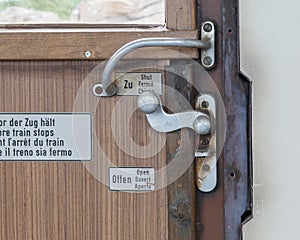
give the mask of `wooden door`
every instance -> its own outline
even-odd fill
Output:
[[[74,133],[90,131],[90,144],[86,143],[89,139],[79,137],[78,142],[87,146],[83,151],[90,147],[90,159],[74,159],[65,157],[41,158],[19,157],[2,159],[0,166],[0,239],[158,239],[228,239],[238,239],[242,215],[246,220],[249,202],[247,198],[248,174],[248,155],[234,155],[232,159],[230,147],[236,143],[228,141],[218,163],[218,186],[211,194],[199,193],[194,184],[194,164],[181,177],[170,185],[154,191],[132,193],[112,190],[108,184],[110,168],[117,167],[145,168],[158,170],[166,166],[180,145],[180,132],[169,134],[158,133],[150,129],[144,114],[135,110],[137,96],[118,96],[100,99],[94,96],[92,90],[94,85],[99,82],[105,61],[119,48],[132,40],[149,37],[174,37],[192,39],[199,39],[200,23],[205,20],[214,20],[218,27],[218,62],[215,68],[209,72],[229,107],[229,117],[235,118],[234,108],[237,102],[233,101],[234,96],[244,96],[239,115],[242,126],[233,121],[229,133],[230,139],[242,138],[241,149],[246,150],[248,142],[245,138],[248,131],[246,123],[249,99],[245,96],[249,86],[245,81],[242,87],[238,86],[239,80],[235,75],[239,67],[233,67],[231,73],[223,64],[229,64],[226,54],[232,59],[237,56],[237,52],[231,53],[227,44],[222,43],[237,44],[237,39],[230,40],[237,30],[236,22],[230,18],[224,25],[222,17],[222,9],[229,9],[229,4],[224,0],[224,7],[215,1],[210,2],[187,0],[166,0],[166,26],[153,26],[137,25],[119,26],[90,24],[62,25],[2,25],[0,36],[0,85],[2,90],[0,106],[0,117],[6,115],[8,122],[18,114],[23,118],[37,114],[48,114],[52,116],[72,114],[86,114],[90,116],[90,125],[86,126],[75,125]],[[193,59],[199,59],[199,50],[182,48],[176,49],[180,54],[156,48],[146,52],[136,52],[130,59],[126,69],[133,67],[136,72],[160,72],[164,84],[180,90],[190,102],[194,101],[192,90],[184,80],[166,73],[163,69],[173,66],[180,71],[185,71],[181,67],[189,64],[187,60],[182,58],[181,52]],[[57,134],[53,134],[53,141],[70,130],[66,120],[65,130],[62,126]],[[137,155],[129,154],[134,143],[137,149],[141,149]],[[131,138],[130,144],[126,141],[123,134],[124,129]],[[173,102],[172,96],[161,96],[165,102]],[[18,128],[26,127],[21,124],[10,126],[9,131]],[[221,27],[231,23],[225,35]],[[146,147],[150,145],[156,151],[153,155]],[[231,86],[228,82],[233,83],[236,92],[228,91]],[[243,200],[237,200],[237,193],[242,193]],[[23,150],[29,149],[23,141]],[[235,135],[238,126],[240,135]],[[236,210],[234,206],[238,201],[239,206]],[[3,143],[3,152],[7,146]],[[236,216],[233,220],[230,215]]]

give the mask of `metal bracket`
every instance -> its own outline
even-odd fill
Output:
[[[213,68],[215,65],[215,27],[212,21],[206,21],[201,24],[201,40],[205,41],[209,41],[211,43],[211,47],[207,49],[201,49],[201,62],[204,68],[208,70]]]
[[[215,127],[214,127],[210,134],[204,136],[200,136],[199,142],[199,146],[195,154],[196,162],[196,182],[198,189],[204,192],[210,192],[216,187],[217,181],[217,157],[216,153],[217,145],[217,140]],[[210,117],[212,125],[216,126],[216,106],[215,101],[213,97],[209,95],[200,95],[196,100],[195,109],[202,112],[206,112]]]

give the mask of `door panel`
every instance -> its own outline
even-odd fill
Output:
[[[167,239],[168,228],[167,197],[166,189],[147,193],[136,193],[112,192],[89,172],[82,162],[30,162],[0,162],[0,209],[1,239]],[[71,62],[1,62],[1,88],[12,94],[2,94],[0,112],[73,112],[75,98],[86,76],[98,64],[94,62],[84,62],[75,61]],[[164,147],[155,157],[140,159],[129,156],[120,150],[114,141],[110,129],[111,113],[120,96],[114,98],[106,98],[97,105],[96,113],[93,117],[93,125],[103,150],[112,163],[118,166],[131,166],[160,168],[165,164],[166,154]],[[131,132],[132,136],[138,144],[147,143],[147,128],[145,116],[141,113],[137,113],[132,116]],[[94,147],[95,151],[92,165],[99,167],[103,171],[107,172],[107,167],[100,162],[101,158]],[[99,99],[92,95],[91,90],[87,93],[88,99],[84,103],[86,110]],[[126,97],[127,106],[136,105],[136,97]],[[123,119],[117,119],[118,127],[125,128]],[[151,136],[157,138],[155,131]],[[96,77],[92,83],[96,83]],[[93,139],[95,145],[97,139]]]
[[[0,112],[21,112],[25,113],[54,112],[80,112],[91,113],[92,119],[93,151],[92,161],[63,161],[59,162],[43,161],[14,161],[0,162],[0,239],[149,239],[162,240],[193,239],[240,240],[242,223],[251,218],[251,86],[246,78],[239,74],[238,49],[237,1],[166,0],[166,25],[99,25],[95,24],[59,25],[0,25],[0,86],[3,91],[0,98]],[[150,127],[145,115],[136,109],[137,96],[96,97],[93,93],[93,85],[100,83],[105,62],[114,52],[128,42],[141,38],[164,37],[199,39],[202,21],[212,20],[216,28],[216,65],[205,72],[217,87],[226,109],[226,116],[217,119],[217,128],[222,125],[227,117],[228,125],[224,150],[218,160],[217,186],[211,193],[204,193],[197,190],[195,182],[195,168],[192,162],[184,174],[178,174],[178,179],[172,183],[168,182],[178,169],[162,172],[155,181],[164,187],[155,191],[133,193],[112,191],[107,187],[110,167],[129,167],[163,169],[180,151],[183,143],[187,154],[179,155],[181,165],[194,158],[195,134],[187,129],[166,134],[156,132]],[[158,72],[162,73],[164,90],[169,86],[177,91],[175,95],[163,91],[162,102],[171,107],[167,112],[181,112],[185,110],[180,103],[180,93],[190,106],[194,106],[196,97],[203,90],[207,77],[195,76],[189,65],[192,58],[199,61],[199,50],[194,48],[172,48],[173,51],[160,48],[151,48],[130,54],[130,59],[122,60],[116,72]],[[198,94],[195,86],[201,86]]]

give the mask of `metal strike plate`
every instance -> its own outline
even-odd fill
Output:
[[[206,21],[201,24],[201,40],[205,41],[209,41],[211,43],[211,47],[207,49],[201,49],[201,63],[204,68],[208,70],[213,68],[215,65],[215,27],[212,21]]]
[[[212,127],[211,133],[204,136],[200,136],[199,142],[199,146],[195,154],[196,162],[196,184],[199,190],[203,192],[211,192],[216,187],[217,183],[217,158],[216,151],[217,147],[216,130],[215,131],[216,123],[216,106],[215,101],[213,97],[209,95],[202,95],[196,98],[195,109],[206,113],[210,116]]]

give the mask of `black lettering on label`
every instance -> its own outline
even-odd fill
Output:
[[[25,126],[28,127],[32,127],[37,128],[38,126],[38,120],[30,120],[29,118],[25,118]]]
[[[141,80],[152,80],[152,74],[141,74]]]
[[[24,120],[16,120],[13,118],[9,121],[9,125],[12,126],[21,126],[23,121]]]
[[[124,83],[124,89],[132,89],[133,87],[133,83],[130,81],[125,79],[124,81],[125,85]]]
[[[112,178],[113,183],[130,183],[128,184],[132,183],[132,181],[131,177],[127,177],[122,175],[113,175]]]

